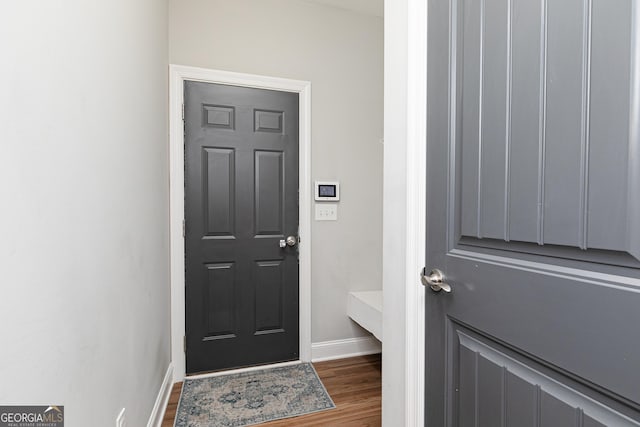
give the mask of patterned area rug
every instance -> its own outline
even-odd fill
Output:
[[[199,379],[185,380],[175,420],[175,427],[212,427],[216,426],[235,427],[250,425],[336,408],[310,362],[289,366]]]

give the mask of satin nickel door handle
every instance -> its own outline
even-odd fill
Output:
[[[298,240],[297,237],[293,236],[289,236],[286,238],[286,242],[287,246],[292,247],[296,245]]]
[[[280,239],[279,244],[280,248],[283,248],[287,246],[292,247],[296,245],[298,241],[297,237],[293,236],[289,236],[285,239]]]
[[[438,269],[432,269],[427,276],[426,271],[426,267],[421,274],[421,281],[424,286],[429,286],[433,292],[438,292],[443,291],[447,293],[451,293],[451,286],[445,282],[445,276],[443,272]]]

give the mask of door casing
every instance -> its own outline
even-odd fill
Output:
[[[299,251],[299,293],[300,361],[311,362],[311,206],[313,198],[310,173],[311,169],[311,82],[191,67],[171,64],[169,69],[170,75],[169,123],[170,127],[169,149],[170,167],[170,252],[171,282],[171,351],[174,376],[173,382],[184,380],[186,369],[184,347],[185,325],[185,246],[183,234],[184,208],[184,148],[183,115],[184,81],[187,80],[298,93],[299,97]]]
[[[383,321],[383,336],[395,338],[383,341],[382,357],[383,361],[382,410],[383,425],[403,425],[409,427],[420,427],[424,425],[425,320],[425,289],[420,283],[420,269],[425,265],[426,187],[426,156],[427,6],[425,0],[386,0],[385,4],[384,31],[385,44],[384,101],[384,194],[385,216],[383,230],[383,296],[384,300]],[[397,188],[405,189],[402,193]]]

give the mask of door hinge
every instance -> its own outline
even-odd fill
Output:
[[[186,338],[186,336],[183,336],[183,350],[186,354],[187,343]]]
[[[182,107],[182,112],[183,130],[183,142],[186,137],[186,129],[185,112],[185,105],[183,102]]]
[[[182,223],[182,235],[184,239],[186,236],[186,220],[183,220]]]

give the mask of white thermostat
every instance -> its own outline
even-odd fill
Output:
[[[339,182],[315,181],[315,201],[339,201],[339,186],[340,186]]]

